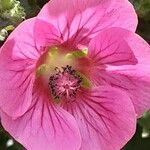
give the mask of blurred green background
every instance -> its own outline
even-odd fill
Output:
[[[46,2],[48,0],[0,0],[0,46],[3,44],[7,37],[16,26],[25,19],[35,16]],[[150,150],[150,112],[148,112],[144,114],[142,118],[138,120],[137,126],[137,130],[134,136],[122,150]],[[134,5],[139,18],[139,23],[137,31],[138,35],[139,33],[149,44],[150,42],[150,0],[130,0],[130,2]],[[21,145],[14,140],[13,139],[8,133],[6,133],[0,125],[0,150],[25,150]]]

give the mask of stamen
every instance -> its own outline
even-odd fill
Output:
[[[51,92],[55,99],[64,98],[71,99],[76,97],[76,94],[78,90],[81,86],[82,79],[71,66],[67,65],[66,67],[59,68],[55,67],[56,73],[57,74],[50,76],[49,81],[49,87],[51,91]]]

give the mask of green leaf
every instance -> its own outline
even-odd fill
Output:
[[[145,20],[150,20],[150,0],[132,0],[134,5],[139,17]]]
[[[13,7],[13,1],[11,0],[0,0],[0,9],[7,10],[14,8]]]
[[[149,111],[145,113],[144,114],[140,120],[139,118],[139,123],[143,129],[142,136],[144,138],[150,137],[150,111]]]
[[[24,8],[21,6],[20,1],[16,0],[9,0],[8,3],[5,1],[0,0],[1,4],[0,2],[1,6],[0,4],[1,8],[0,6],[0,22],[2,22],[2,24],[0,24],[0,29],[4,28],[6,26],[10,25],[14,25],[16,26],[25,19],[25,15],[26,16]]]

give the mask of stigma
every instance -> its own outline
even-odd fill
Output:
[[[56,73],[54,75],[50,76],[49,81],[49,88],[52,94],[55,99],[64,99],[64,98],[68,100],[75,98],[77,93],[81,86],[82,79],[77,73],[71,66],[67,65],[66,67],[57,68],[57,66],[55,69]]]

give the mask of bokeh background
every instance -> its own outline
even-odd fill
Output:
[[[8,36],[14,29],[19,23],[28,18],[30,18],[37,15],[37,14],[41,8],[48,0],[0,0],[0,46],[2,45]],[[150,150],[150,112],[146,112],[143,116],[143,117],[138,120],[137,126],[137,130],[134,136],[122,150]],[[139,23],[137,31],[138,35],[139,33],[149,44],[150,42],[150,0],[130,0],[131,3],[133,3],[139,18]],[[9,134],[5,132],[0,123],[0,150],[25,150],[22,146],[13,139]]]

